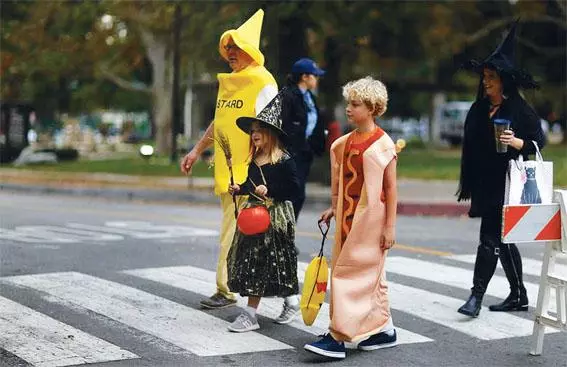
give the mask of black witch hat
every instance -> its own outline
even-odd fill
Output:
[[[466,68],[482,74],[484,67],[494,69],[500,74],[505,74],[509,75],[514,83],[519,87],[526,89],[539,88],[537,83],[529,73],[515,65],[515,40],[516,30],[519,20],[516,20],[512,25],[507,35],[493,53],[483,61],[471,60],[464,66]]]
[[[264,108],[256,117],[241,117],[236,120],[237,126],[246,133],[250,134],[251,127],[254,122],[258,122],[262,125],[272,129],[281,136],[287,135],[282,129],[282,122],[281,115],[283,99],[283,95],[282,94],[286,88],[283,88]]]

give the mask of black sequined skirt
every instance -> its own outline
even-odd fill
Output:
[[[266,233],[252,236],[243,235],[237,228],[227,259],[228,275],[228,285],[230,290],[243,296],[276,297],[285,297],[291,295],[298,294],[297,259],[294,242],[295,236],[295,223],[293,207],[290,201],[275,203],[267,209],[269,210],[271,223]],[[259,205],[253,199],[244,205],[244,208]]]

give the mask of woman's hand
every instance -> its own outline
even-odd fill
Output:
[[[236,184],[232,185],[229,184],[228,190],[229,194],[233,195],[237,194],[240,190],[240,186]]]
[[[260,185],[255,188],[255,194],[260,196],[264,196],[265,197],[267,195],[268,191],[267,187],[264,185]]]
[[[517,150],[521,150],[523,146],[524,142],[523,140],[515,137],[513,131],[509,129],[506,129],[500,136],[499,140],[502,144],[509,145],[516,149]]]
[[[395,242],[395,227],[391,226],[386,226],[388,227],[385,227],[380,239],[380,245],[383,250],[387,250],[393,247],[393,246]]]
[[[320,221],[324,221],[328,226],[329,224],[331,219],[335,216],[335,212],[333,208],[332,207],[322,212],[322,213],[320,217]]]

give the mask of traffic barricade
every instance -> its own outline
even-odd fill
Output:
[[[543,348],[544,333],[546,327],[556,328],[563,332],[567,331],[567,274],[559,274],[555,269],[556,258],[567,256],[567,190],[555,190],[553,204],[508,205],[504,206],[503,215],[502,243],[546,243],[542,266],[539,289],[530,354],[535,355],[541,355]],[[550,313],[549,309],[550,291],[556,292],[556,313]]]

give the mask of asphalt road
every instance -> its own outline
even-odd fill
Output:
[[[315,339],[328,323],[323,308],[314,328],[305,327],[300,320],[286,326],[274,324],[271,319],[279,310],[280,300],[272,299],[261,304],[260,331],[243,334],[230,334],[225,327],[238,313],[237,307],[214,311],[202,311],[198,302],[214,289],[220,215],[218,207],[185,203],[157,204],[59,196],[24,195],[0,192],[0,366],[61,366],[88,363],[103,366],[265,366],[318,365],[327,362],[304,351],[302,345]],[[479,222],[472,219],[399,217],[397,227],[397,244],[390,254],[387,264],[394,322],[399,332],[399,345],[395,348],[372,352],[348,351],[343,366],[567,366],[567,333],[546,333],[543,356],[528,356],[534,307],[525,313],[497,314],[484,309],[478,319],[470,320],[455,312],[469,293]],[[306,264],[318,250],[321,237],[316,226],[317,212],[305,212],[300,216],[296,241],[300,251],[299,261]],[[525,279],[528,283],[530,303],[535,305],[543,247],[539,245],[523,245],[521,250],[525,260]],[[485,306],[500,301],[508,292],[504,273],[499,269],[485,298]],[[563,260],[559,268],[565,272],[567,265]],[[328,256],[331,246],[329,241],[325,249]]]

